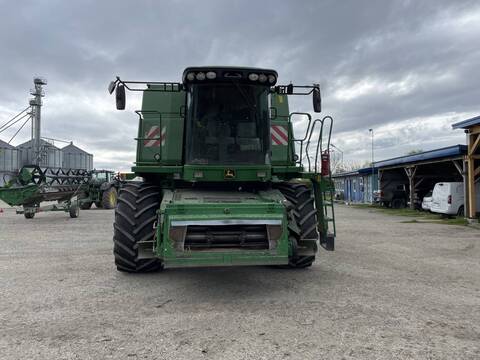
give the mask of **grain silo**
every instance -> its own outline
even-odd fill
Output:
[[[70,144],[61,149],[63,156],[63,163],[62,167],[64,168],[92,170],[93,168],[93,155],[87,152],[76,146],[71,142]]]
[[[9,180],[14,175],[17,173],[20,166],[20,151],[13,146],[1,140],[0,141],[0,186],[3,186],[5,182]]]
[[[63,154],[61,150],[57,147],[53,145],[42,139],[40,139],[40,158],[39,165],[42,167],[55,167],[57,168],[62,167],[63,158]],[[35,164],[35,151],[33,139],[26,142],[17,146],[17,148],[21,150],[21,166],[26,165]]]

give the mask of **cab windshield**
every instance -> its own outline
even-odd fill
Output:
[[[229,84],[215,83],[217,84],[195,84],[189,88],[187,100],[187,140],[186,159],[187,164],[269,164],[269,146],[268,87],[233,83]]]

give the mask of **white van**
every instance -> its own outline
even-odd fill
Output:
[[[435,184],[432,196],[432,200],[430,208],[432,212],[450,215],[457,215],[464,216],[464,189],[463,182],[443,182]],[[476,203],[478,209],[480,205],[480,183],[477,183],[476,188]]]

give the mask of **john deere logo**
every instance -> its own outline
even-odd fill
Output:
[[[235,171],[232,169],[225,169],[224,174],[224,178],[226,179],[230,179],[235,178]]]

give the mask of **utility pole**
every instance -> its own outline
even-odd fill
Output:
[[[30,106],[32,107],[33,117],[32,139],[33,153],[32,153],[35,166],[36,165],[40,165],[42,156],[41,149],[41,115],[42,97],[44,97],[43,85],[47,85],[47,80],[37,77],[34,80],[34,88],[29,92],[35,97],[30,100]]]
[[[373,195],[374,187],[374,133],[373,128],[370,128],[369,131],[371,134],[371,150],[372,160],[371,165],[372,169],[371,182],[371,201],[373,205],[374,199]]]

